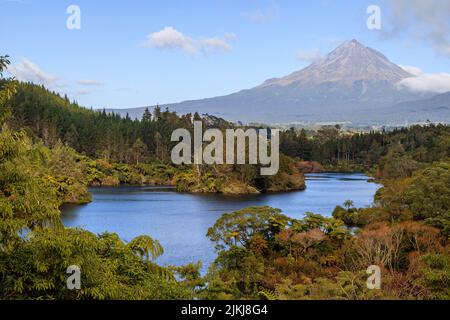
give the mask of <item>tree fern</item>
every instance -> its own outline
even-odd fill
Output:
[[[133,252],[143,258],[147,261],[152,261],[163,254],[164,252],[163,248],[159,242],[159,241],[155,240],[148,236],[142,235],[144,236],[139,236],[130,241],[127,245]]]

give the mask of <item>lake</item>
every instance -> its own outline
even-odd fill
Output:
[[[347,200],[352,200],[358,208],[369,206],[373,203],[373,197],[379,185],[368,182],[368,177],[362,174],[323,173],[307,175],[307,189],[304,191],[274,194],[232,196],[213,194],[190,194],[178,193],[171,187],[132,187],[124,186],[113,188],[90,188],[94,201],[87,205],[63,207],[62,218],[64,225],[70,227],[82,227],[94,233],[101,233],[105,231],[117,233],[123,240],[128,241],[136,236],[146,234],[160,241],[166,252],[156,261],[160,264],[180,265],[201,260],[203,264],[202,272],[204,273],[215,258],[214,246],[206,236],[207,231],[223,213],[230,212],[250,206],[269,206],[281,209],[285,215],[295,218],[301,218],[305,212],[312,212],[330,216],[336,205],[340,205]]]

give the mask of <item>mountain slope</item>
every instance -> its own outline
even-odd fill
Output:
[[[184,113],[190,112],[209,113],[233,121],[256,122],[299,122],[344,121],[370,123],[374,117],[378,117],[379,110],[403,102],[427,98],[431,95],[415,93],[398,87],[397,83],[403,79],[414,76],[391,62],[382,54],[375,50],[364,46],[356,40],[350,40],[345,42],[321,60],[301,70],[282,78],[271,79],[252,89],[245,90],[225,96],[199,100],[187,101],[169,105],[172,110]],[[137,113],[143,112],[144,108],[127,111]]]
[[[344,81],[348,82],[361,81],[386,81],[390,83],[396,83],[405,78],[414,76],[398,66],[389,61],[384,55],[370,48],[364,46],[355,40],[345,42],[323,59],[302,70],[295,72],[284,78],[268,80],[260,87],[265,87],[273,85],[284,86],[295,84],[299,86],[315,86],[330,82]]]
[[[434,122],[450,122],[450,92],[439,94],[427,99],[425,99],[400,103],[380,111],[381,114],[388,116],[391,120],[415,122],[424,122],[428,120]]]

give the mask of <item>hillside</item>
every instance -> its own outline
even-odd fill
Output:
[[[254,88],[242,91],[225,96],[169,104],[170,109],[182,113],[192,112],[209,113],[233,121],[274,123],[299,122],[315,122],[340,121],[358,123],[373,123],[373,119],[382,124],[392,120],[386,113],[384,109],[403,102],[421,100],[433,96],[433,94],[419,94],[398,87],[397,83],[406,78],[414,76],[391,61],[381,53],[354,40],[344,42],[344,43],[322,59],[301,70],[284,77],[267,80],[262,84]],[[145,108],[125,109],[110,110],[124,115],[128,113],[133,117],[140,117]],[[409,114],[408,107],[399,110],[398,119]]]
[[[140,120],[135,120],[84,108],[75,103],[48,90],[44,87],[28,83],[19,83],[16,92],[9,104],[11,115],[7,122],[10,127],[16,130],[25,130],[37,142],[51,148],[64,145],[74,149],[78,154],[79,160],[87,169],[86,183],[92,185],[104,185],[135,184],[139,185],[154,184],[175,185],[179,191],[198,193],[219,193],[238,194],[300,190],[305,188],[303,173],[296,160],[282,156],[279,173],[270,177],[261,177],[257,165],[234,166],[204,165],[199,167],[191,165],[173,166],[171,159],[171,150],[177,143],[171,141],[172,131],[181,128],[193,131],[193,119],[191,115],[181,116],[167,110],[163,111],[158,108],[149,112]],[[213,126],[223,128],[234,128],[231,123],[211,115],[195,119],[203,122],[204,127]]]
[[[448,122],[450,118],[450,92],[437,95],[430,98],[400,103],[385,109],[380,110],[380,113],[385,115],[394,120],[400,121],[419,122],[431,121],[434,122]]]

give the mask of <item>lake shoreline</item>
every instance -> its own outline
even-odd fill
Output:
[[[89,189],[93,196],[93,202],[85,205],[66,205],[62,207],[62,222],[67,227],[82,227],[96,234],[107,232],[116,233],[127,242],[142,234],[147,234],[160,241],[166,253],[157,260],[160,265],[181,265],[202,260],[203,266],[203,273],[216,257],[214,246],[206,236],[207,230],[225,213],[230,213],[250,206],[268,206],[280,209],[286,215],[300,220],[307,211],[330,217],[334,207],[352,199],[358,207],[372,206],[374,195],[379,186],[368,182],[368,176],[361,174],[347,174],[323,173],[321,174],[306,174],[308,188],[302,191],[245,195],[180,193],[172,186],[139,186],[93,187]],[[320,179],[308,179],[317,175]]]

